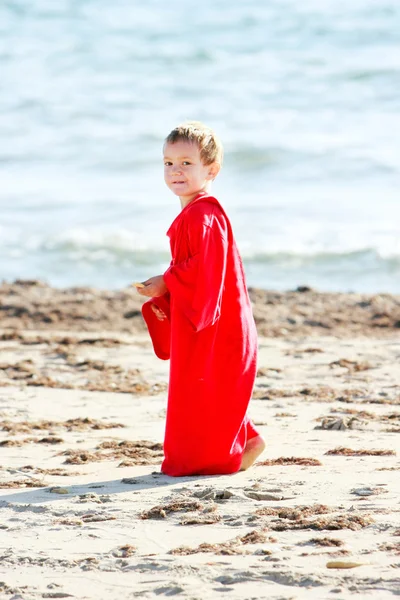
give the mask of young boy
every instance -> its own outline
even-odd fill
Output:
[[[156,355],[163,360],[170,358],[170,375],[162,473],[173,476],[233,473],[250,467],[265,448],[265,443],[246,415],[256,375],[257,336],[242,265],[228,218],[218,201],[209,194],[209,188],[221,168],[223,151],[220,142],[212,130],[198,122],[188,122],[177,127],[167,137],[164,144],[164,178],[169,189],[180,198],[181,211],[168,230],[172,256],[171,264],[165,273],[137,285],[139,294],[151,298],[143,307],[143,315],[148,327]]]

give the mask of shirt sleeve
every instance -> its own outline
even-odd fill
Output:
[[[157,357],[163,360],[168,360],[170,357],[170,310],[169,293],[168,293],[156,298],[152,298],[144,303],[142,307],[142,314],[148,328],[153,345],[154,351]],[[152,309],[153,304],[162,310],[166,316],[166,319],[162,321],[159,320]]]
[[[188,319],[196,332],[215,324],[220,316],[222,294],[224,288],[228,249],[228,232],[226,218],[222,213],[215,212],[210,216],[199,219],[199,215],[193,210],[187,217],[187,228],[190,252],[191,256],[181,263],[171,265],[164,275],[164,279],[173,301]]]

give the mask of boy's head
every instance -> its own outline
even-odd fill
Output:
[[[211,182],[217,175],[221,167],[223,155],[222,145],[213,130],[199,122],[192,121],[178,126],[166,137],[164,144],[164,175],[166,184],[174,193],[180,197],[183,206],[189,203],[201,192],[206,192]]]
[[[202,123],[198,121],[190,121],[185,123],[181,124],[174,128],[166,138],[164,144],[173,144],[179,141],[197,144],[203,165],[209,165],[216,162],[222,167],[223,155],[223,146],[213,130]]]

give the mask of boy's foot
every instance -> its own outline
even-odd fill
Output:
[[[258,435],[258,436],[251,438],[247,443],[244,452],[240,469],[240,471],[246,470],[253,465],[256,460],[266,447],[266,444],[262,436]]]

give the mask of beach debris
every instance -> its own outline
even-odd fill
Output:
[[[70,493],[68,489],[60,487],[52,487],[48,489],[49,494],[50,493],[53,493],[62,495],[64,494],[68,494]]]
[[[321,423],[314,428],[316,430],[340,430],[355,429],[360,427],[361,423],[358,418],[354,417],[346,417],[328,416],[326,417],[321,417],[317,419]]]
[[[328,547],[339,547],[344,545],[344,542],[342,540],[335,538],[323,537],[321,538],[312,538],[306,542],[304,543],[307,544],[311,544],[319,546]]]
[[[42,282],[28,285],[24,282],[0,283],[0,300],[2,316],[2,327],[9,332],[25,336],[26,331],[40,329],[43,337],[57,331],[82,332],[88,337],[97,337],[99,330],[105,338],[107,331],[115,338],[117,332],[129,333],[144,332],[145,328],[141,315],[142,300],[131,287],[121,290],[100,290],[89,287],[56,289]],[[358,335],[374,337],[383,335],[392,336],[398,329],[400,320],[398,299],[395,295],[363,294],[354,293],[320,292],[311,289],[306,293],[265,290],[249,287],[249,293],[254,306],[254,313],[259,335],[267,337],[281,337],[289,333],[296,336],[326,332],[329,326],[338,337],[354,337]],[[125,317],[125,313],[134,313],[128,325]],[[300,286],[303,290],[309,286]]]
[[[329,363],[329,367],[333,368],[334,367],[339,367],[346,368],[350,374],[351,373],[358,372],[367,370],[375,368],[367,361],[359,362],[346,359],[340,359]]]
[[[356,488],[352,490],[351,491],[352,494],[362,497],[367,497],[373,495],[377,495],[385,493],[387,493],[387,490],[383,489],[380,487],[370,488],[372,487],[366,487],[362,488]]]
[[[103,454],[99,452],[91,452],[83,450],[65,450],[62,454],[68,457],[64,462],[64,464],[85,464],[91,462],[97,462],[105,459]]]
[[[39,438],[35,437],[29,437],[17,440],[10,439],[4,440],[0,443],[0,447],[19,447],[30,443],[45,444],[57,444],[65,442],[62,438],[52,437]]]
[[[371,518],[366,516],[356,515],[347,516],[343,514],[342,516],[322,517],[313,520],[307,519],[301,519],[293,523],[289,522],[285,522],[271,523],[270,528],[276,531],[282,531],[294,529],[334,530],[347,529],[355,531],[368,526],[375,521]]]
[[[350,569],[362,566],[364,566],[368,563],[349,562],[345,561],[330,561],[326,563],[326,567],[329,569]]]
[[[378,546],[378,550],[383,551],[388,551],[395,552],[396,555],[400,555],[400,542],[384,542],[386,543],[382,543]],[[400,533],[395,533],[392,535],[400,535]]]
[[[215,513],[207,513],[209,514],[195,515],[187,517],[183,517],[180,521],[180,525],[201,525],[214,524],[221,521],[221,516]]]
[[[35,479],[34,475],[30,475],[32,474],[26,472],[23,470],[16,469],[10,468],[6,468],[6,471],[10,473],[11,474],[16,474],[21,475],[25,477],[27,477],[33,480]]]
[[[81,450],[69,449],[63,452],[63,455],[68,457],[64,462],[67,464],[82,464],[107,460],[118,460],[124,457],[128,459],[130,465],[146,465],[159,463],[163,456],[163,446],[161,443],[144,440],[133,441],[123,440],[111,440],[100,443],[92,453],[86,450]],[[117,466],[123,466],[122,462]]]
[[[309,354],[318,353],[322,353],[325,351],[317,347],[313,347],[301,348],[294,347],[289,349],[284,352],[285,356],[295,356],[295,357],[304,353],[311,353]]]
[[[207,488],[199,490],[193,491],[191,495],[194,497],[205,500],[213,500],[217,502],[224,501],[222,500],[227,500],[237,495],[230,490],[226,489],[216,489],[211,487],[207,487]]]
[[[256,377],[263,377],[268,376],[271,372],[274,373],[281,373],[282,371],[282,369],[281,368],[267,367],[260,367],[257,371]]]
[[[335,408],[331,408],[331,413],[338,413],[347,415],[351,415],[351,416],[361,420],[370,420],[385,419],[385,415],[378,416],[377,414],[369,411],[364,410],[360,410],[352,408],[343,408],[343,407],[339,409]]]
[[[399,406],[400,404],[400,396],[393,398],[386,397],[384,398],[369,397],[371,398],[366,399],[361,402],[363,404],[369,404],[388,405],[392,405]]]
[[[46,592],[42,594],[42,598],[50,598],[57,599],[64,598],[73,597],[73,595],[63,592]]]
[[[0,489],[8,489],[29,488],[38,488],[45,487],[44,481],[34,478],[21,480],[5,481],[0,481]]]
[[[264,461],[256,463],[256,466],[287,466],[291,465],[310,466],[322,466],[322,463],[318,460],[313,458],[295,457],[281,457],[274,459],[268,459]]]
[[[36,430],[44,430],[53,431],[57,429],[63,429],[67,431],[84,431],[88,429],[98,430],[116,428],[122,428],[126,426],[120,423],[108,422],[85,417],[81,418],[69,419],[65,421],[50,421],[46,420],[34,421],[22,421],[22,422],[6,420],[0,421],[0,429],[12,435],[19,433],[31,433]]]
[[[356,450],[344,447],[338,447],[328,451],[324,455],[332,455],[355,456],[392,456],[396,455],[396,452],[392,450],[374,449],[360,449]]]
[[[91,492],[92,493],[87,493],[79,495],[77,501],[80,503],[84,503],[93,502],[99,504],[107,503],[112,501],[110,496],[108,495],[99,495],[95,493]]]
[[[268,527],[275,531],[282,531],[300,529],[329,530],[338,530],[343,529],[358,530],[368,526],[375,521],[368,515],[350,515],[346,514],[338,515],[328,515],[334,510],[326,505],[317,505],[294,507],[296,508],[276,508],[264,507],[255,511],[255,516],[276,517],[276,520],[269,520]]]
[[[263,531],[252,531],[242,536],[238,536],[226,542],[212,544],[208,543],[201,543],[198,547],[194,548],[183,546],[170,550],[168,554],[179,555],[188,555],[200,553],[211,553],[219,555],[229,555],[250,553],[243,546],[268,542],[273,543],[277,542],[276,538],[268,536]]]
[[[90,391],[106,391],[122,393],[144,394],[148,395],[157,394],[167,389],[167,383],[150,384],[143,376],[138,369],[125,369],[118,365],[111,365],[102,361],[86,359],[77,362],[75,356],[71,351],[65,352],[61,348],[56,357],[64,359],[65,365],[61,373],[57,373],[58,378],[43,374],[40,367],[38,367],[29,359],[12,364],[0,363],[0,373],[5,383],[17,381],[21,385],[65,389],[78,389]],[[82,372],[87,376],[83,380]]]
[[[391,471],[400,470],[400,466],[395,466],[391,467],[385,467],[377,468],[374,470],[379,471]]]
[[[303,388],[297,393],[303,396],[306,396],[309,401],[321,403],[322,402],[328,403],[335,401],[339,401],[347,403],[358,402],[366,395],[367,391],[360,388],[344,389],[340,391],[340,396],[338,396],[338,389],[325,385],[321,385],[311,388]]]
[[[100,522],[112,520],[116,520],[117,519],[115,516],[98,513],[89,513],[82,515],[81,519],[82,519],[84,523],[96,522]]]
[[[279,501],[283,500],[288,499],[281,495],[272,494],[265,491],[245,490],[243,494],[249,498],[260,501]]]
[[[255,515],[260,516],[276,516],[281,519],[287,519],[296,521],[307,517],[330,513],[333,509],[325,505],[317,504],[316,505],[302,506],[291,508],[288,507],[272,508],[267,507],[261,508],[255,511]]]
[[[300,349],[299,352],[306,353],[324,353],[324,350],[320,348],[316,347],[306,347],[308,348]]]
[[[76,519],[67,518],[63,519],[59,519],[54,522],[57,524],[69,526],[82,526],[84,523],[85,522],[81,519]]]
[[[166,518],[167,514],[171,513],[180,512],[189,512],[204,509],[204,505],[198,501],[188,500],[179,500],[173,501],[168,503],[155,506],[148,510],[141,513],[140,516],[141,519],[162,519]]]
[[[137,550],[136,547],[129,544],[125,544],[125,545],[119,547],[111,551],[112,556],[119,558],[126,558],[131,556],[136,553]]]
[[[287,389],[267,388],[263,387],[259,387],[256,385],[253,391],[252,397],[255,399],[264,400],[269,400],[275,398],[280,398],[284,397],[287,398],[296,396],[296,392],[293,390]]]
[[[279,418],[293,417],[297,417],[297,415],[292,413],[286,412],[275,413],[274,417]]]
[[[35,467],[31,465],[27,465],[20,468],[21,469],[12,471],[16,473],[22,474],[28,477],[35,477],[28,472],[29,470],[35,474],[57,476],[63,476],[61,477],[70,476],[77,476],[82,475],[82,472],[76,471],[69,471],[71,470],[61,468],[45,469],[39,467]],[[12,470],[7,470],[10,472]]]

